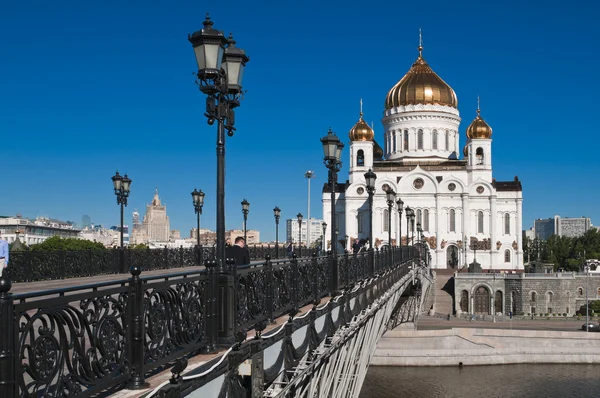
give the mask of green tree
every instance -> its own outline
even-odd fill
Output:
[[[87,250],[91,249],[96,250],[106,250],[103,244],[95,242],[73,238],[62,238],[58,236],[54,236],[41,243],[37,244],[31,246],[30,249],[36,251],[70,250]]]

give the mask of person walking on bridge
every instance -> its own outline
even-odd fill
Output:
[[[7,268],[9,260],[9,248],[8,243],[6,240],[2,239],[1,232],[0,234],[0,275],[1,277],[3,273],[5,268]]]
[[[250,264],[250,258],[248,249],[245,246],[245,242],[246,244],[244,237],[238,236],[235,240],[235,245],[227,247],[227,258],[233,258],[235,262],[235,266],[246,265]]]

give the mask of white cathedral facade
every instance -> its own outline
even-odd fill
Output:
[[[369,204],[364,174],[371,170],[377,175],[373,206],[373,243],[378,247],[389,245],[410,244],[419,239],[416,231],[407,233],[406,207],[410,207],[415,213],[414,225],[420,224],[429,252],[433,269],[462,268],[474,262],[479,263],[483,272],[494,271],[518,272],[523,270],[522,223],[522,186],[517,177],[509,181],[496,181],[492,174],[492,128],[481,118],[479,108],[475,118],[466,130],[466,145],[460,149],[460,118],[456,93],[426,64],[419,46],[419,57],[406,74],[387,94],[382,122],[384,131],[383,148],[376,142],[373,129],[363,120],[362,110],[358,121],[349,133],[349,175],[346,183],[340,175],[336,192],[334,225],[331,212],[331,191],[326,183],[322,196],[324,220],[331,226],[338,225],[338,250],[349,249],[354,239],[365,241],[369,238]],[[394,200],[390,225],[386,193],[391,188],[405,204],[401,219]],[[389,228],[393,240],[389,241]]]

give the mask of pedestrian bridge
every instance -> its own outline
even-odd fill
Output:
[[[11,282],[5,275],[0,281],[0,396],[89,397],[136,391],[134,396],[159,397],[321,397],[357,397],[377,342],[389,326],[414,319],[423,307],[432,282],[431,272],[416,247],[348,255],[272,260],[268,255],[265,261],[242,267],[217,270],[213,261],[207,261],[205,269],[146,277],[134,265],[128,279],[34,293],[10,294]],[[147,383],[154,375],[169,369],[172,375],[169,381],[151,389]],[[188,362],[201,354],[216,353],[224,351],[194,369],[186,369]],[[279,319],[280,326],[271,325]]]

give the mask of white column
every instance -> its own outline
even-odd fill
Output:
[[[493,195],[490,198],[490,207],[491,211],[490,218],[490,241],[491,239],[490,256],[489,260],[491,269],[494,265],[494,259],[500,260],[498,255],[498,251],[496,247],[497,225],[497,219],[498,217],[496,213],[497,196]],[[502,261],[504,260],[502,257]]]
[[[517,259],[516,266],[523,267],[523,261],[522,257],[523,253],[522,242],[522,235],[521,231],[522,227],[522,198],[517,198],[517,213],[515,227],[514,229],[517,236],[517,252],[516,250]]]
[[[468,199],[469,195],[466,193],[461,194],[463,214],[462,215],[462,238],[467,237],[467,245],[465,248],[467,254],[468,252],[468,246],[470,242],[469,215],[470,211]],[[466,259],[468,266],[468,255]]]
[[[441,262],[442,253],[441,244],[441,229],[442,225],[441,216],[441,199],[439,194],[434,194],[436,207],[435,223],[436,243],[436,265],[440,268],[446,268],[440,266]]]

